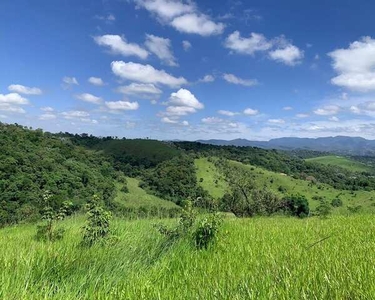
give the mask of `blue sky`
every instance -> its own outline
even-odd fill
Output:
[[[225,139],[244,138],[258,140],[287,136],[312,137],[341,135],[358,136],[375,139],[375,21],[373,17],[375,2],[371,1],[315,1],[250,1],[222,0],[198,2],[177,0],[72,0],[50,1],[3,0],[0,4],[0,122],[16,123],[52,131],[85,132],[103,136],[148,137],[160,139],[184,139],[188,140],[216,138]]]

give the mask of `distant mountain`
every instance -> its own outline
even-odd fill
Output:
[[[328,152],[345,155],[375,156],[375,140],[369,140],[359,137],[335,136],[337,137],[309,138],[302,138],[288,137],[273,139],[269,141],[252,141],[244,139],[236,139],[228,141],[226,140],[198,140],[197,142],[208,144],[224,146],[232,145],[235,146],[246,146],[257,147],[267,149],[290,150],[300,149],[317,151]]]

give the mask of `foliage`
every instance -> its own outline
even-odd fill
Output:
[[[101,154],[73,145],[70,141],[39,129],[35,131],[19,125],[8,125],[0,123],[0,227],[9,224],[13,224],[25,221],[33,221],[38,220],[44,206],[40,201],[45,190],[49,190],[53,195],[50,200],[50,206],[54,209],[58,209],[66,198],[73,202],[73,209],[78,210],[93,193],[99,194],[109,207],[114,194],[113,178],[116,176],[114,170],[107,158]]]
[[[55,241],[63,238],[65,230],[62,228],[56,228],[55,222],[63,220],[67,216],[71,214],[71,209],[73,205],[72,202],[64,201],[61,207],[56,211],[52,208],[50,202],[52,195],[49,191],[45,191],[43,195],[43,201],[44,205],[42,218],[45,223],[37,226],[36,239],[42,241]]]
[[[199,222],[197,227],[193,233],[194,241],[195,239],[195,244],[198,249],[206,249],[209,245],[217,240],[217,235],[219,231],[220,227],[222,223],[222,219],[220,215],[216,213],[214,214],[209,215],[211,216],[205,218]]]
[[[309,205],[308,201],[304,195],[297,194],[293,194],[288,196],[283,199],[285,209],[293,216],[296,216],[302,218],[307,217],[309,214]]]
[[[91,200],[87,203],[87,224],[83,228],[83,237],[82,244],[86,246],[91,246],[97,243],[101,243],[105,242],[108,237],[110,236],[111,232],[110,227],[111,213],[103,209],[100,204],[100,198],[96,195],[94,195]]]
[[[339,207],[343,206],[343,202],[340,198],[336,198],[331,201],[331,205],[334,207]]]
[[[321,200],[319,205],[316,208],[316,212],[319,217],[323,218],[327,218],[329,214],[330,214],[332,210],[332,206],[331,205],[327,200],[323,199],[324,200]]]
[[[144,173],[143,177],[144,187],[152,192],[157,196],[174,202],[180,204],[185,199],[196,199],[199,197],[208,197],[208,193],[204,191],[202,187],[198,186],[195,167],[193,158],[186,155],[182,155],[161,163],[155,168]]]

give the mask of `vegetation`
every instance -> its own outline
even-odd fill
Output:
[[[0,226],[22,222],[39,220],[44,206],[42,199],[44,191],[47,190],[51,192],[50,206],[54,209],[59,208],[64,201],[72,201],[74,210],[80,209],[87,200],[94,194],[98,194],[104,201],[106,205],[110,206],[115,190],[113,179],[117,176],[110,162],[102,155],[73,145],[70,141],[61,139],[47,132],[40,130],[31,130],[18,125],[5,125],[0,123]]]
[[[330,156],[323,156],[312,158],[307,159],[307,161],[312,162],[318,163],[326,165],[338,166],[347,170],[355,172],[364,172],[373,173],[375,169],[365,164],[358,161],[352,160],[352,159],[340,156],[328,155]]]
[[[118,242],[110,247],[95,245],[91,247],[77,247],[81,240],[82,218],[73,217],[62,222],[67,231],[64,239],[51,244],[40,243],[33,239],[35,226],[26,225],[5,228],[0,231],[0,298],[5,299],[196,299],[249,299],[372,299],[375,292],[374,282],[375,274],[374,270],[375,258],[368,253],[375,247],[374,220],[372,215],[356,214],[348,217],[334,216],[327,219],[314,218],[302,219],[281,217],[240,219],[225,219],[215,246],[199,252],[189,239],[182,239],[172,244],[167,244],[164,235],[153,234],[155,221],[146,220],[126,221],[114,219],[112,223],[118,237]],[[175,221],[162,221],[162,223],[171,226]]]

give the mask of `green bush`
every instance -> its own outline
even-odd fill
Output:
[[[87,224],[83,228],[83,237],[82,244],[86,246],[91,246],[97,243],[101,243],[105,242],[108,237],[110,236],[111,232],[110,227],[111,213],[103,209],[100,205],[100,200],[98,196],[94,195],[92,199],[88,202],[87,206],[88,212]]]
[[[215,213],[204,219],[200,221],[197,227],[193,233],[194,240],[195,242],[195,246],[199,249],[207,249],[207,248],[210,244],[215,242],[217,239],[217,235],[219,231],[220,227],[222,223],[222,219],[220,215]]]
[[[307,217],[309,214],[309,205],[308,201],[304,195],[296,194],[297,195],[292,195],[288,196],[283,199],[286,210],[293,216],[296,216],[302,218]]]
[[[331,201],[331,205],[334,207],[339,207],[343,206],[343,203],[341,199],[340,198],[336,198]]]
[[[332,207],[328,201],[326,200],[321,200],[319,206],[317,206],[316,211],[317,215],[322,218],[327,218],[330,213],[331,213]]]

